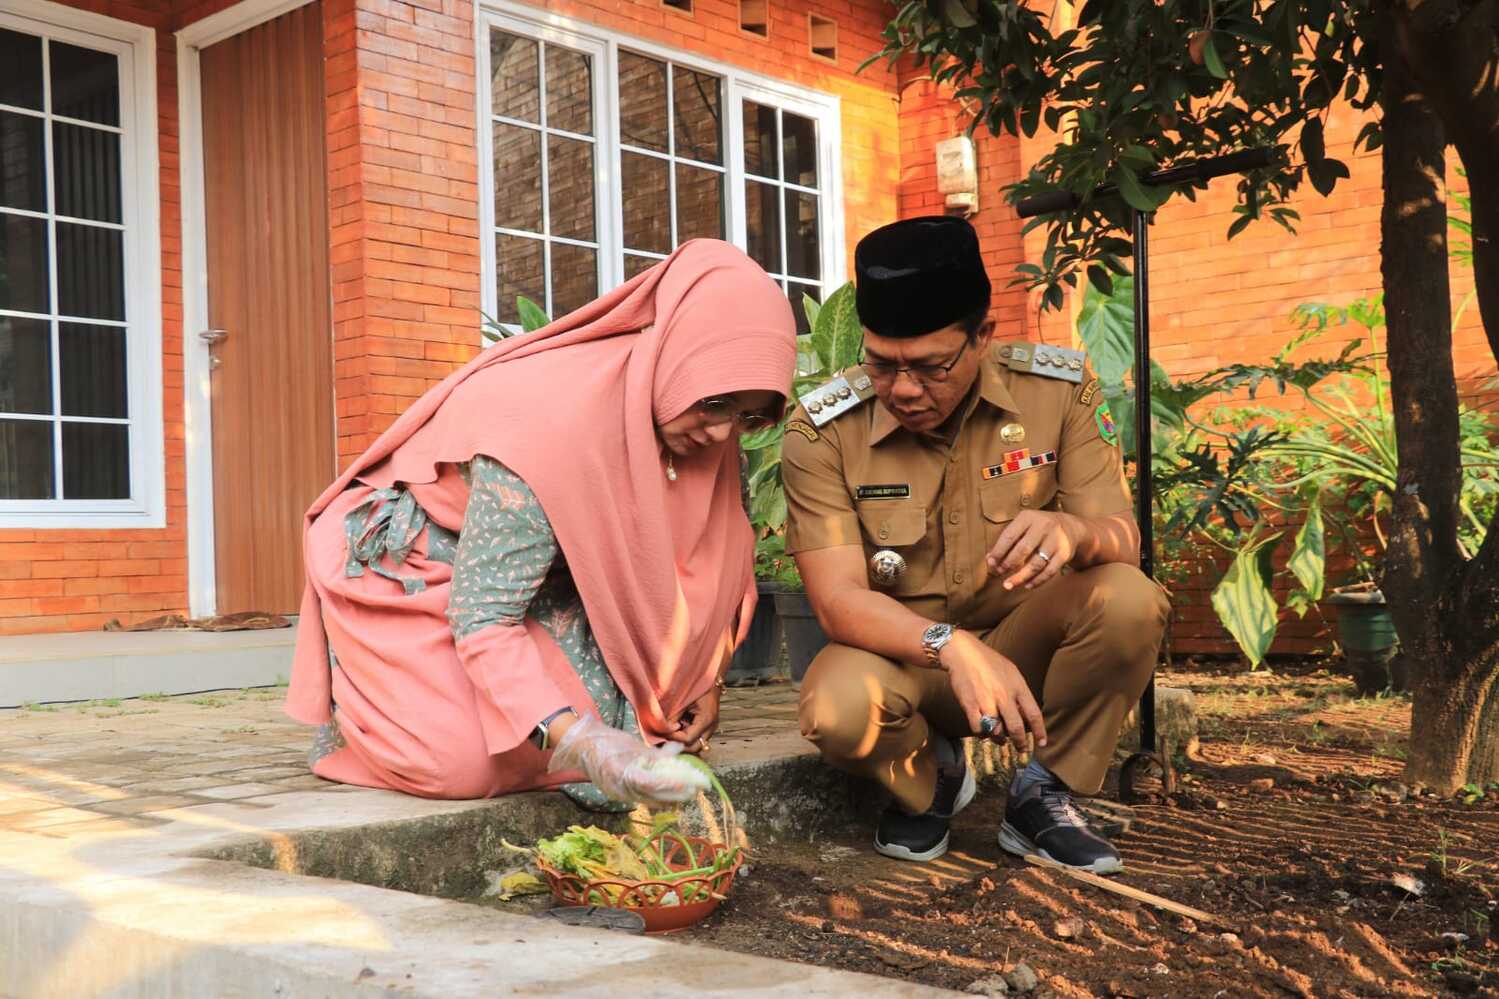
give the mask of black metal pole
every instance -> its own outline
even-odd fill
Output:
[[[1135,210],[1133,214],[1133,243],[1135,354],[1134,360],[1136,473],[1136,512],[1140,543],[1140,568],[1147,577],[1153,578],[1153,535],[1152,438],[1148,254],[1148,233],[1151,220],[1149,213]],[[1156,745],[1154,674],[1142,694],[1140,705],[1140,747],[1142,752],[1154,752]]]

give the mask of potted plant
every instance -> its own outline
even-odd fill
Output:
[[[784,417],[778,425],[742,440],[749,467],[750,518],[757,537],[756,568],[763,603],[773,603],[776,617],[775,631],[785,640],[792,680],[799,682],[816,654],[827,644],[827,638],[814,615],[793,560],[785,552],[786,501],[781,481],[781,451],[786,422]],[[786,416],[795,408],[795,398],[859,361],[863,332],[857,316],[853,284],[847,283],[820,304],[806,295],[803,303],[810,331],[798,337],[797,370]]]

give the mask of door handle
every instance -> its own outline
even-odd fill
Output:
[[[198,334],[199,338],[210,346],[211,346],[226,338],[229,334],[229,330],[216,328],[202,331]]]

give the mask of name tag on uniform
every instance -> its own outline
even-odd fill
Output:
[[[910,484],[877,484],[861,485],[856,487],[856,498],[861,500],[866,499],[881,499],[910,498]]]
[[[1002,463],[982,468],[982,479],[989,480],[1011,473],[1055,463],[1057,460],[1056,451],[1048,451],[1035,455],[1010,453],[1005,456],[1006,460]]]

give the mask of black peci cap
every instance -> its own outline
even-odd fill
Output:
[[[870,232],[860,241],[855,251],[856,305],[861,324],[878,335],[897,338],[914,337],[936,331],[989,306],[992,287],[983,263],[976,231],[966,220],[953,216],[926,216],[899,221]]]

